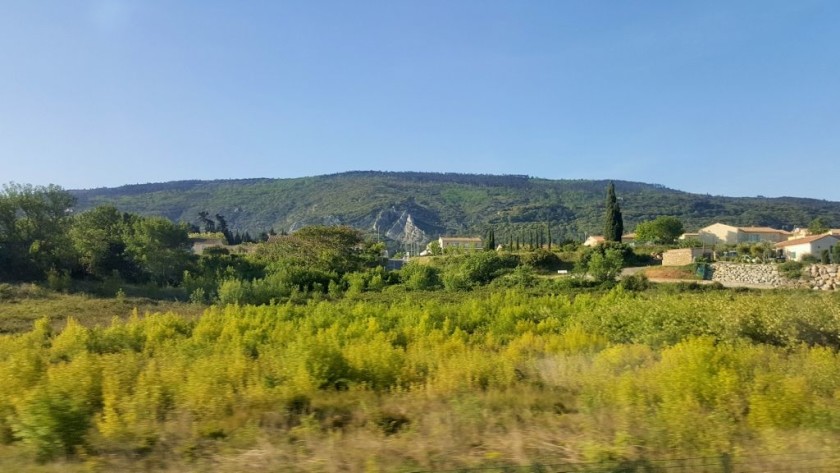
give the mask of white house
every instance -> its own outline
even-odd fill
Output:
[[[605,241],[603,236],[599,235],[590,235],[583,243],[584,246],[593,247]]]
[[[810,255],[819,256],[823,250],[829,250],[835,245],[840,243],[840,236],[836,236],[829,234],[822,234],[784,241],[776,244],[775,247],[783,252],[786,258],[790,260],[799,261],[806,255]]]
[[[604,236],[600,235],[591,235],[584,241],[583,246],[593,247],[605,242]],[[630,233],[622,235],[622,243],[626,243],[631,244],[635,242],[635,233]]]
[[[483,243],[481,237],[439,237],[438,241],[441,249],[444,250],[448,248],[456,248],[468,250],[479,250],[483,248]]]

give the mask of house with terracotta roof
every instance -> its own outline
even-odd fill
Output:
[[[776,244],[775,248],[781,251],[788,260],[799,261],[806,255],[820,256],[823,250],[829,250],[840,242],[840,236],[836,236],[828,233],[825,234],[815,235],[784,241]]]
[[[765,242],[777,243],[787,240],[790,235],[788,231],[766,227],[738,227],[720,223],[715,223],[699,230],[697,238],[704,243],[711,245],[722,244],[754,243]]]
[[[699,233],[695,232],[687,232],[685,233],[684,233],[678,237],[678,240],[684,241],[685,240],[689,240],[698,239],[699,237]]]
[[[469,250],[479,250],[483,248],[482,239],[479,237],[439,237],[438,241],[441,249],[444,250],[448,248],[455,248]]]

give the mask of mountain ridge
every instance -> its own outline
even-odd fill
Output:
[[[368,171],[350,171],[326,175],[282,179],[264,178],[172,181],[69,191],[78,199],[77,209],[81,211],[103,204],[112,204],[121,210],[142,214],[161,215],[176,221],[195,222],[200,211],[224,215],[232,229],[254,233],[270,229],[290,231],[311,224],[344,224],[356,227],[396,244],[419,244],[441,235],[480,234],[493,227],[500,242],[514,234],[523,234],[550,225],[555,239],[569,238],[579,240],[588,234],[601,233],[605,188],[611,180],[551,179],[519,175]],[[822,217],[834,226],[840,226],[840,203],[800,197],[730,197],[684,192],[658,184],[614,180],[627,229],[660,215],[673,215],[683,220],[687,230],[693,230],[717,221],[740,225],[756,225],[789,228],[806,225],[815,217]]]

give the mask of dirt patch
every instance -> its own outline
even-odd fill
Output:
[[[696,276],[691,267],[667,267],[659,266],[657,267],[650,267],[644,270],[643,274],[649,278],[654,279],[668,279],[691,280],[699,280],[700,278]]]

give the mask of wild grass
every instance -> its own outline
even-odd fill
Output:
[[[0,469],[7,471],[324,471],[329,472],[424,471],[613,461],[626,471],[657,471],[656,462],[666,458],[706,457],[713,459],[759,455],[764,469],[784,469],[790,457],[770,455],[808,452],[825,469],[833,467],[833,447],[840,439],[840,301],[837,295],[796,291],[657,290],[632,293],[619,287],[607,292],[535,295],[513,289],[442,295],[423,291],[297,304],[210,307],[199,318],[174,312],[95,323],[97,316],[56,329],[50,319],[39,319],[31,330],[0,336]]]
[[[35,284],[24,284],[18,285],[0,284],[0,333],[17,333],[30,330],[37,319],[48,319],[54,329],[60,330],[64,325],[68,317],[72,317],[85,326],[109,325],[114,317],[124,319],[131,316],[135,310],[140,314],[168,312],[176,312],[186,317],[195,317],[205,310],[206,306],[174,301],[131,296],[109,297],[99,297],[82,293],[70,294],[52,291]]]

